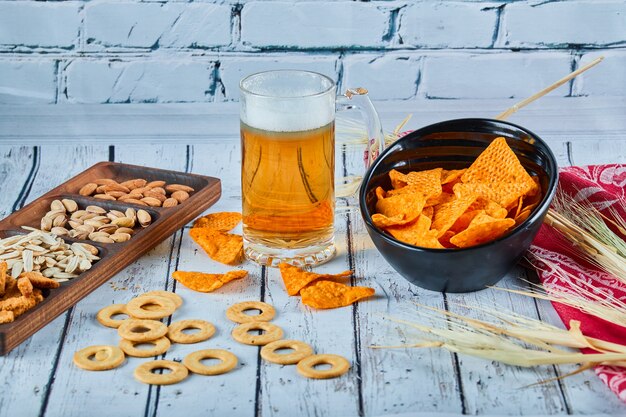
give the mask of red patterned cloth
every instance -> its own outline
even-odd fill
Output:
[[[626,212],[622,203],[626,203],[626,165],[612,164],[608,165],[564,168],[560,171],[559,187],[577,201],[586,200],[590,202],[606,216],[611,217],[608,208],[612,206],[622,218],[626,220]],[[544,224],[533,243],[532,251],[556,264],[561,268],[577,276],[591,292],[598,288],[626,302],[626,285],[607,273],[603,272],[577,255],[571,244],[552,228]],[[581,331],[588,336],[626,345],[626,329],[558,303],[553,303],[558,314],[568,327],[570,320],[577,320],[581,322]],[[626,402],[626,368],[603,366],[597,366],[594,371],[622,401]],[[538,272],[545,287],[556,286],[568,288],[568,280],[551,273],[544,268],[539,267]],[[583,353],[593,352],[589,350]]]

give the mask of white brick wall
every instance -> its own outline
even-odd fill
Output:
[[[626,95],[626,0],[507,0],[423,1],[395,0],[352,1],[348,0],[116,0],[64,1],[0,0],[0,103],[33,103],[205,102],[238,100],[238,80],[255,71],[279,68],[310,69],[336,78],[342,87],[366,86],[373,98],[382,100],[423,98],[427,99],[525,97],[597,56],[605,55],[604,63],[551,94],[558,95]]]

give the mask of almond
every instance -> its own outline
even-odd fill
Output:
[[[126,199],[122,200],[126,203],[130,203],[145,206],[149,205],[148,204],[142,201],[137,199],[129,198],[130,199]]]
[[[157,192],[161,194],[166,195],[166,190],[164,188],[160,187],[155,187],[150,190],[156,192]]]
[[[113,184],[109,184],[98,188],[98,189],[102,188],[103,192],[108,193],[106,192],[115,191],[122,191],[127,193],[131,192],[129,188],[125,186],[120,184],[115,183]]]
[[[114,180],[105,178],[102,178],[100,179],[93,180],[96,185],[103,185],[114,184],[118,183]]]
[[[116,198],[106,194],[97,194],[92,197],[97,198],[99,198],[98,199],[114,201],[116,200]]]
[[[144,197],[148,197],[155,198],[162,202],[163,202],[168,198],[163,194],[158,192],[154,192],[154,191],[149,190],[144,193]]]
[[[190,193],[194,191],[195,190],[191,187],[185,185],[177,184],[170,184],[165,186],[165,190],[171,193],[175,192],[176,191],[184,191],[188,193]]]
[[[162,203],[162,207],[173,207],[178,205],[180,203],[174,198],[168,198]]]
[[[105,192],[105,194],[113,197],[117,199],[128,194],[122,191],[107,191],[109,192]]]
[[[80,188],[79,193],[80,195],[85,196],[91,196],[96,190],[98,186],[96,183],[87,183],[87,184]]]
[[[156,180],[150,182],[145,185],[146,188],[149,188],[162,187],[166,185],[166,181]]]
[[[152,197],[145,197],[140,200],[142,201],[148,205],[154,207],[159,207],[161,206],[161,202],[159,199]]]
[[[144,179],[133,179],[122,182],[121,185],[126,187],[130,190],[134,190],[134,189],[143,187],[146,185],[147,181]]]
[[[189,194],[187,192],[183,191],[176,191],[171,194],[171,198],[172,198],[176,199],[180,204],[189,198]]]

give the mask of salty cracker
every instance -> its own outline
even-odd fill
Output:
[[[221,287],[225,284],[236,279],[245,278],[248,274],[248,272],[244,270],[235,270],[222,274],[213,274],[198,272],[175,271],[172,275],[173,278],[187,287],[195,291],[207,293],[208,292],[212,292]]]
[[[372,288],[367,287],[349,286],[332,281],[317,280],[300,291],[303,304],[318,309],[324,309],[337,308],[347,306],[361,299],[372,296],[376,291]]]
[[[312,282],[319,279],[324,279],[345,278],[349,277],[354,273],[350,270],[347,270],[338,274],[321,274],[305,271],[299,268],[286,263],[281,263],[279,266],[280,272],[288,295],[293,296],[298,294],[302,289]]]
[[[19,275],[20,277],[24,277],[28,278],[32,285],[37,288],[46,289],[54,289],[59,287],[60,283],[53,279],[48,278],[44,276],[38,272],[35,271],[31,272],[25,272]]]
[[[8,265],[6,261],[2,261],[1,263],[0,261],[0,296],[4,295],[6,289],[7,273]]]
[[[221,232],[206,228],[192,228],[189,233],[193,240],[200,245],[211,259],[229,265],[235,265],[240,263],[243,258],[243,236]]]
[[[498,137],[482,152],[462,176],[461,179],[463,183],[475,183],[492,184],[496,183],[515,184],[519,185],[519,193],[514,200],[515,200],[521,195],[536,193],[539,190],[536,183],[524,168],[515,154],[508,145],[504,137]],[[505,207],[509,205],[497,200],[496,201]]]
[[[235,212],[219,212],[215,213],[212,213],[194,220],[193,228],[207,228],[218,231],[227,232],[233,229],[241,222],[242,218],[241,213]]]
[[[435,206],[435,210],[431,228],[438,231],[437,237],[441,237],[449,229],[451,228],[458,219],[470,206],[476,199],[476,195],[466,195],[468,196],[463,196],[452,201]]]
[[[462,248],[473,246],[495,240],[505,234],[505,232],[515,225],[515,220],[509,218],[503,219],[496,219],[485,214],[481,214],[474,218],[467,229],[457,234],[450,239],[450,243]]]
[[[425,202],[425,198],[422,194],[413,192],[396,195],[380,200],[376,204],[376,209],[377,213],[389,219],[402,215],[403,217],[401,221],[405,222],[405,224],[414,220],[419,216],[423,209]]]

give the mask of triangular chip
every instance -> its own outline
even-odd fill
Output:
[[[470,208],[458,218],[454,224],[450,227],[448,231],[450,231],[454,234],[458,233],[468,228],[470,224],[476,216],[487,213],[483,210],[472,210]]]
[[[468,211],[484,210],[486,214],[495,218],[503,218],[507,217],[508,211],[503,207],[493,200],[489,200],[479,197],[472,204],[468,209]]]
[[[302,269],[286,263],[281,263],[279,266],[280,272],[287,292],[290,296],[297,295],[301,290],[303,288],[312,282],[319,279],[329,279],[350,277],[353,273],[349,270],[336,274],[319,274],[302,270]]]
[[[400,225],[404,225],[413,221],[415,219],[405,220],[404,214],[399,214],[395,216],[389,217],[383,215],[379,213],[372,214],[372,220],[375,225],[380,228],[384,228],[386,227]]]
[[[475,201],[476,197],[472,195],[466,196],[435,206],[435,210],[431,229],[434,229],[438,231],[438,237],[441,237],[456,221],[468,208]]]
[[[227,232],[235,228],[242,219],[242,215],[237,212],[220,212],[216,213],[212,213],[194,220],[193,228],[207,228],[223,232]]]
[[[385,191],[382,187],[377,187],[375,191],[376,197],[377,195],[377,200],[381,200],[387,197],[387,195]]]
[[[514,193],[508,200],[489,198],[497,202],[504,207],[508,207],[522,195],[537,193],[537,184],[523,167],[515,154],[508,145],[505,138],[499,136],[484,150],[461,177],[462,183],[474,183],[487,184],[495,188],[497,183],[498,188],[508,185],[509,192]]]
[[[387,227],[385,230],[398,240],[412,245],[416,245],[418,241],[422,240],[422,236],[429,232],[431,224],[430,218],[421,214],[418,219],[410,224],[399,226]]]
[[[458,180],[460,180],[461,176],[468,170],[465,167],[464,169],[454,170],[444,170],[442,171],[441,180],[441,185],[443,185],[454,182]]]
[[[496,219],[485,214],[480,214],[474,218],[467,229],[455,235],[450,239],[450,243],[462,248],[473,246],[488,242],[497,239],[506,233],[506,231],[515,225],[515,220],[509,218],[503,219]]]
[[[376,204],[376,209],[378,213],[388,218],[391,218],[399,215],[403,216],[402,220],[406,223],[410,222],[417,218],[421,213],[425,203],[425,199],[423,195],[419,193],[407,193],[389,197],[378,201]]]
[[[309,285],[301,290],[302,302],[308,306],[319,309],[324,309],[337,308],[347,306],[361,299],[374,295],[375,291],[373,288],[365,287],[353,287],[332,281],[318,280]]]
[[[225,264],[232,265],[240,263],[243,258],[243,241],[242,236],[221,232],[206,228],[193,228],[188,232],[195,242],[199,244],[212,259]]]
[[[408,184],[406,179],[406,175],[394,169],[392,169],[388,174],[390,178],[392,187],[395,189],[399,189],[404,187]]]
[[[440,244],[445,248],[457,248],[456,246],[451,243],[450,244],[450,240],[455,234],[452,230],[448,230],[439,239]]]
[[[459,183],[454,186],[453,190],[457,197],[469,196],[473,195],[488,200],[494,201],[508,210],[517,203],[520,196],[524,195],[524,186],[520,184],[500,182],[498,183]]]
[[[236,279],[245,278],[248,274],[248,272],[244,270],[235,270],[222,274],[213,274],[197,272],[175,271],[172,275],[173,278],[185,286],[195,291],[202,292],[211,292],[221,287],[225,284]]]

